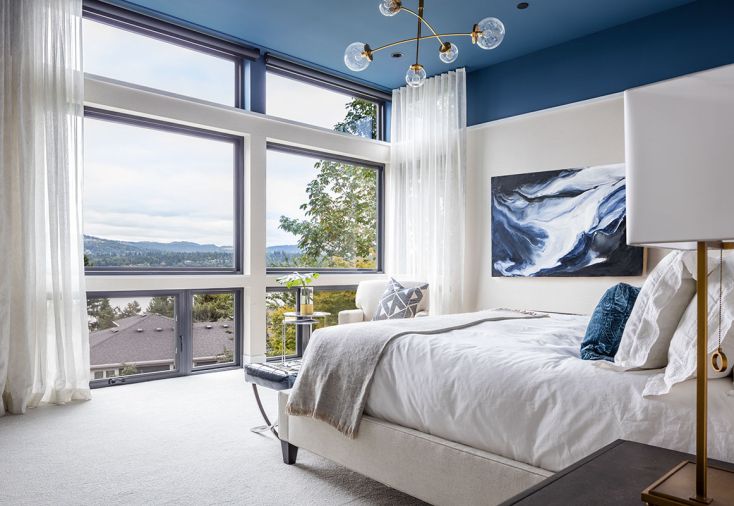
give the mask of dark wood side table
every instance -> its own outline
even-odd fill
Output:
[[[519,505],[526,506],[553,506],[590,505],[597,506],[642,505],[640,492],[683,460],[694,459],[692,455],[643,444],[622,440],[618,440],[552,476],[535,486],[504,502],[501,506]],[[711,460],[718,466],[734,470],[734,465]]]

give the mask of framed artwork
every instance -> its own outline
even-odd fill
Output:
[[[491,183],[492,276],[500,277],[605,276],[635,276],[643,274],[644,248],[627,246],[626,241],[626,200],[624,163],[584,168],[578,168],[493,177]]]

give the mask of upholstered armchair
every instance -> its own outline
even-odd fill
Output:
[[[388,279],[375,280],[363,281],[359,283],[356,293],[355,301],[356,309],[340,311],[338,315],[338,324],[352,323],[372,320],[380,300],[388,285]],[[427,316],[429,309],[429,288],[423,290],[423,298],[419,304],[416,316]],[[425,281],[406,281],[400,278],[395,279],[407,288],[425,285]]]

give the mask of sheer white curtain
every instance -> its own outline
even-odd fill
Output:
[[[0,393],[0,414],[19,413],[42,402],[64,403],[73,399],[89,399],[89,351],[84,284],[81,210],[83,78],[81,66],[81,0],[3,0],[0,4],[0,59],[2,76],[0,80]]]
[[[427,80],[421,88],[404,87],[393,92],[391,138],[391,163],[387,172],[387,254],[386,265],[388,272],[408,275],[430,282],[430,314],[446,314],[464,311],[465,200],[466,144],[466,94],[465,71],[460,69]]]

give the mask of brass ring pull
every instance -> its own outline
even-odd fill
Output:
[[[712,367],[715,371],[720,373],[726,371],[728,366],[728,360],[725,354],[721,348],[719,348],[712,354],[711,361]]]

